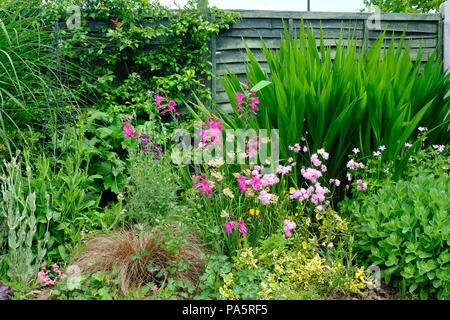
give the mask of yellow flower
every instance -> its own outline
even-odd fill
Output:
[[[249,212],[249,214],[253,216],[254,215],[259,215],[259,212],[261,212],[257,209],[250,209]]]
[[[290,191],[291,194],[295,189],[296,188],[290,187],[289,191]]]

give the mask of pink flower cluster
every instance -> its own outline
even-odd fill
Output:
[[[337,186],[339,186],[341,182],[339,181],[341,180],[335,179],[330,179],[329,182],[330,184],[334,184],[333,183]]]
[[[290,161],[290,165],[287,166],[279,165],[277,169],[277,173],[282,174],[280,175],[284,175],[288,173],[289,173],[296,164],[297,163],[293,162],[293,158],[289,158],[288,161],[289,163]]]
[[[323,187],[317,182],[314,186],[310,186],[306,189],[302,188],[298,190],[293,189],[290,193],[290,200],[297,199],[302,202],[303,201],[309,200],[316,205],[320,203],[325,202],[326,198],[325,195],[330,192],[329,191],[328,189]]]
[[[317,179],[321,177],[322,175],[321,171],[315,170],[317,169],[310,168],[304,169],[306,168],[302,167],[301,172],[302,176],[307,180],[311,181],[312,183],[316,183]]]
[[[321,161],[329,159],[329,155],[324,149],[320,149],[311,156],[311,163],[315,166],[321,168],[322,172],[313,168],[308,168],[302,167],[300,172],[304,178],[312,183],[308,188],[304,188],[296,189],[292,188],[290,192],[290,199],[292,200],[297,199],[302,202],[308,200],[310,200],[313,204],[317,206],[316,208],[321,211],[328,202],[326,200],[326,194],[330,192],[327,188],[323,187],[317,180],[322,177],[322,173],[326,171],[326,167]],[[337,186],[341,185],[339,179],[330,179],[329,183],[333,183]],[[322,160],[318,157],[321,156]]]
[[[157,143],[155,142],[150,142],[152,144],[152,148],[148,148],[150,138],[148,135],[138,134],[138,132],[132,128],[132,127],[129,123],[129,121],[133,119],[133,116],[128,116],[124,116],[125,121],[121,123],[125,137],[126,138],[132,138],[137,134],[136,140],[142,139],[142,143],[144,147],[144,152],[154,153],[159,152],[163,152],[163,149],[159,147]],[[161,156],[156,154],[155,157],[156,160],[161,160]]]
[[[81,236],[84,237],[90,234],[93,234],[93,231],[90,231],[87,229],[83,230],[80,233]],[[88,242],[87,241],[86,239],[82,239],[82,243],[84,244]]]
[[[242,234],[247,234],[248,232],[248,231],[244,223],[241,219],[238,219],[238,221],[229,221],[225,223],[225,231],[230,234],[232,234],[233,230],[235,225],[239,224],[239,232]]]
[[[52,264],[52,269],[53,270],[48,270],[46,268],[47,263],[45,261],[42,265],[42,270],[38,273],[37,277],[38,277],[40,282],[44,284],[44,286],[54,285],[58,279],[63,279],[67,277],[67,275],[62,273],[59,268],[60,267],[56,264]],[[50,277],[50,275],[51,271],[54,271],[51,273],[55,274],[56,272],[56,275],[53,280]]]
[[[364,164],[361,162],[357,162],[352,159],[350,160],[349,160],[347,164],[347,168],[349,168],[351,170],[356,170],[354,169],[358,168],[364,169]]]
[[[299,143],[296,143],[293,147],[289,145],[289,147],[288,145],[289,150],[296,152],[294,153],[299,153],[301,151],[306,152],[308,151],[308,147],[306,146],[301,147]],[[304,139],[303,136],[302,138]]]
[[[260,142],[259,140],[260,136],[256,136],[256,138],[254,139],[249,139],[248,142],[248,148],[246,151],[246,153],[249,158],[256,157],[257,155],[257,151],[261,150],[260,149]],[[256,149],[253,148],[256,147]]]
[[[169,101],[167,95],[164,90],[158,88],[157,90],[160,92],[165,94],[167,96],[163,97],[158,95],[154,95],[154,97],[156,104],[157,105],[156,110],[161,110],[160,113],[161,116],[168,112],[172,112],[175,116],[180,117],[180,113],[179,115],[174,107],[178,105],[172,100]],[[163,101],[168,102],[165,104],[161,104],[165,102]]]
[[[327,244],[324,242],[322,242],[322,246],[324,247],[333,248],[334,246],[335,245],[331,242]]]
[[[291,230],[296,228],[296,223],[291,221],[287,219],[285,220],[284,221],[284,225],[283,229],[287,237],[292,237],[292,235]]]
[[[358,191],[365,190],[363,191],[367,190],[367,183],[362,181],[363,180],[359,179],[356,181],[357,185],[357,189]]]
[[[237,109],[236,111],[238,115],[238,119],[242,118],[244,115],[248,115],[248,113],[253,113],[251,114],[257,115],[258,108],[257,104],[261,103],[260,102],[258,97],[253,97],[251,96],[256,94],[256,92],[252,90],[248,90],[248,85],[251,83],[248,81],[245,86],[243,83],[241,86],[245,93],[237,92],[235,98],[237,99],[237,103],[236,105]]]
[[[193,175],[192,177],[193,179],[192,184],[196,186],[197,188],[197,194],[201,192],[201,196],[206,195],[211,199],[212,189],[216,187],[204,177],[204,173],[199,176]]]
[[[255,166],[254,170],[249,173],[250,177],[242,175],[240,175],[237,179],[241,193],[245,193],[249,188],[259,192],[258,199],[265,205],[269,204],[272,198],[272,194],[268,192],[270,192],[270,186],[277,184],[280,180],[276,174],[266,174],[261,177],[260,170],[263,168],[260,166]]]
[[[214,144],[219,144],[219,146],[222,142],[222,133],[224,129],[221,123],[221,119],[217,119],[213,120],[215,118],[211,117],[206,118],[208,119],[207,123],[203,123],[202,125],[203,127],[207,127],[207,129],[202,129],[201,132],[201,141],[204,148],[207,148],[209,145]]]
[[[137,133],[137,131],[132,128],[132,127],[129,123],[129,121],[133,119],[133,116],[127,116],[125,115],[124,117],[125,121],[120,124],[123,126],[123,131],[126,139],[127,138],[133,138]]]
[[[432,147],[434,148],[437,154],[439,154],[445,149],[445,145],[433,145]]]

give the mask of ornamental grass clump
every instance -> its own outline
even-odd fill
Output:
[[[178,252],[174,252],[165,245],[166,240],[157,229],[139,235],[137,231],[119,231],[108,235],[104,234],[96,236],[88,241],[84,250],[71,262],[71,266],[78,266],[83,274],[90,274],[100,271],[112,272],[117,266],[119,279],[118,286],[120,292],[127,294],[131,288],[150,283],[154,283],[158,288],[167,282],[169,277],[176,280],[183,280],[191,285],[195,285],[204,270],[205,261],[201,257],[205,251],[201,242],[194,234],[184,235],[186,242],[179,245]],[[186,262],[184,267],[175,267]],[[164,271],[171,268],[174,273]],[[172,227],[172,232],[177,233],[176,229]]]

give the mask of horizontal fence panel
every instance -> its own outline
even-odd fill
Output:
[[[217,68],[216,70],[218,74],[224,74],[227,70],[227,69],[234,73],[245,73],[245,66],[241,61],[237,63],[217,64]],[[260,66],[262,67],[264,71],[269,72],[269,67],[267,63],[265,62],[259,62]]]
[[[232,29],[221,34],[220,38],[225,37],[230,37],[239,39],[244,38],[254,38],[258,39],[262,38],[267,39],[274,38],[279,39],[284,36],[284,29],[258,29],[252,28],[250,29]],[[352,38],[357,38],[362,39],[364,34],[362,29],[354,29],[349,28],[344,29],[338,28],[323,28],[322,31],[324,39],[338,39],[341,35],[343,39]],[[318,27],[312,29],[315,38],[320,39],[320,30],[322,30]],[[296,27],[297,35],[300,35],[300,27]],[[308,34],[307,33],[305,28],[304,35]]]
[[[231,12],[239,12],[243,18],[282,18],[286,19],[303,17],[304,19],[319,20],[365,20],[372,16],[372,13],[357,13],[335,12],[310,12],[288,11],[278,11],[256,10],[224,10]],[[441,15],[437,14],[426,14],[404,13],[381,13],[381,19],[385,20],[402,21],[439,21]]]
[[[244,38],[244,42],[242,39],[238,38],[225,37],[220,39],[216,43],[216,50],[226,50],[245,49],[245,43],[250,49],[257,48],[261,48],[261,40],[253,38]],[[270,38],[263,38],[265,45],[269,48],[275,49],[279,49],[281,42],[281,38],[276,39]],[[324,39],[325,46],[336,46],[336,43],[340,40],[337,38],[335,39]],[[358,40],[349,40],[352,41],[356,41],[357,46],[361,47],[363,43],[363,38]],[[342,40],[345,45],[348,44],[348,39],[344,39]],[[316,39],[316,45],[319,46],[320,44],[320,39]]]

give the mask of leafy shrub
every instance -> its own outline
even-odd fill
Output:
[[[399,285],[405,291],[408,286],[410,292],[415,292],[416,289],[420,290],[420,297],[425,300],[429,295],[436,296],[441,299],[448,299],[450,291],[449,277],[450,273],[450,256],[448,248],[450,241],[450,219],[448,215],[450,207],[450,180],[447,173],[437,176],[427,173],[420,173],[409,179],[399,181],[395,183],[388,183],[373,194],[362,195],[351,202],[347,209],[357,220],[355,231],[357,235],[357,242],[360,253],[359,259],[369,264],[374,264],[381,267],[382,274],[388,283],[392,280],[395,286]]]
[[[242,249],[234,259],[232,271],[222,275],[224,283],[219,290],[222,299],[285,299],[297,297],[311,298],[320,296],[324,296],[333,291],[339,291],[357,294],[366,288],[367,274],[364,268],[347,267],[341,262],[337,260],[329,262],[317,254],[302,250],[294,250],[285,244],[268,251],[263,249],[271,246],[263,243],[262,247]],[[267,241],[273,241],[274,234]],[[280,244],[280,240],[274,240]]]
[[[27,286],[36,284],[36,275],[39,269],[39,265],[42,261],[47,251],[47,247],[50,236],[48,231],[44,235],[43,239],[39,239],[37,243],[35,241],[38,231],[38,219],[40,218],[36,209],[36,190],[31,188],[31,183],[32,175],[30,166],[26,167],[27,176],[25,182],[22,176],[22,167],[15,156],[9,163],[5,163],[5,171],[0,179],[1,194],[0,203],[0,224],[2,228],[0,236],[0,248],[5,247],[6,250],[2,250],[0,256],[0,273],[4,268],[8,277],[11,281],[19,283],[23,286]],[[51,212],[50,214],[48,206],[46,211],[42,212],[47,229],[48,228]]]
[[[131,220],[143,223],[151,221],[158,217],[166,216],[177,209],[177,192],[179,188],[177,181],[177,175],[164,159],[160,160],[149,158],[145,155],[132,159],[129,170],[130,180],[127,189],[127,215]]]

